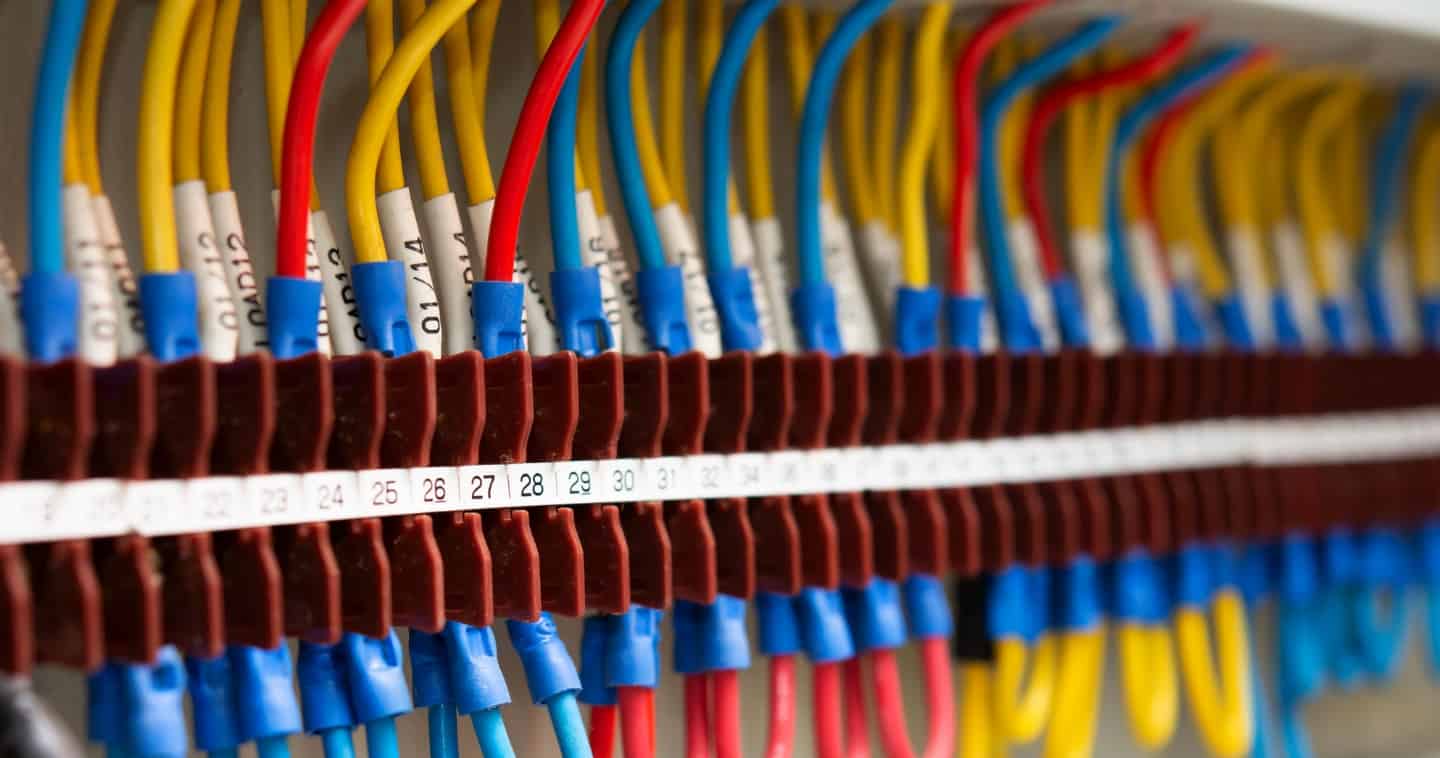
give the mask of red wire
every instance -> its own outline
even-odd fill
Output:
[[[740,706],[740,694],[737,671],[732,670],[723,670],[712,673],[711,678],[714,687],[713,698],[713,712],[716,758],[742,758],[743,754]]]
[[[485,279],[491,281],[510,281],[512,277],[520,217],[541,144],[553,107],[570,69],[587,38],[604,4],[604,0],[574,0],[545,53],[523,104],[500,177],[488,240]]]
[[[814,716],[814,741],[818,758],[842,758],[844,751],[840,696],[841,688],[840,663],[818,663],[813,666],[812,680]]]
[[[623,686],[616,688],[619,704],[622,747],[625,758],[654,758],[653,689],[648,687]]]
[[[922,639],[920,646],[927,696],[929,727],[923,758],[944,758],[953,754],[956,733],[954,683],[951,672],[950,657],[945,638]]]
[[[306,275],[307,228],[315,133],[320,98],[326,76],[338,45],[349,28],[366,6],[366,0],[331,0],[325,6],[305,42],[297,62],[290,93],[284,126],[275,273],[279,276],[304,279]]]
[[[971,194],[977,158],[979,122],[978,107],[978,80],[981,67],[990,50],[1009,32],[1050,0],[1024,0],[995,14],[970,38],[956,63],[954,79],[954,100],[957,150],[950,228],[950,263],[947,289],[950,294],[964,294],[967,290],[966,253],[973,221]]]
[[[1146,81],[1174,66],[1199,34],[1199,24],[1191,23],[1177,29],[1149,54],[1123,65],[1083,78],[1070,80],[1047,90],[1033,110],[1028,126],[1022,154],[1022,179],[1025,203],[1037,237],[1047,278],[1053,280],[1063,274],[1064,268],[1049,210],[1042,162],[1047,132],[1063,110],[1076,100],[1096,94],[1107,89]],[[1069,191],[1100,191],[1099,188],[1069,188]]]
[[[868,718],[865,705],[866,699],[862,662],[858,656],[845,662],[843,670],[845,686],[844,697],[846,740],[846,758],[869,758],[870,739],[868,731]]]
[[[881,740],[888,758],[914,758],[914,752],[907,731],[903,699],[899,674],[893,649],[876,649],[870,653],[874,683],[874,687]]]
[[[591,708],[591,720],[589,734],[589,742],[593,758],[613,758],[617,721],[617,710],[615,705],[596,705]]]
[[[709,758],[709,733],[708,714],[709,710],[708,695],[708,678],[705,674],[687,675],[684,679],[685,712],[686,722],[685,734],[687,758]]]
[[[770,660],[769,678],[770,696],[770,721],[768,741],[765,753],[765,758],[791,758],[794,750],[794,742],[796,703],[795,661],[792,655],[775,655]]]

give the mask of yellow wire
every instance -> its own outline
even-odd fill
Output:
[[[723,46],[724,34],[724,3],[720,0],[700,0],[696,39],[696,66],[698,90],[703,101]],[[662,16],[662,46],[668,46],[673,49],[668,55],[662,47],[661,62],[662,69],[673,64],[678,71],[685,71],[684,38],[687,17],[683,7],[687,4],[682,0],[668,0],[662,7],[662,13],[670,11],[672,6],[682,6],[681,10],[673,12],[674,16],[668,19]],[[673,86],[679,91],[682,86],[678,83]],[[663,74],[672,75],[671,71],[666,70]]]
[[[62,178],[65,185],[84,183],[85,179],[79,131],[75,116],[75,99],[73,92],[69,99],[64,128]]]
[[[100,195],[104,192],[100,164],[98,136],[101,87],[109,35],[118,0],[92,0],[87,17],[76,69],[71,123],[75,131],[81,174],[93,195]]]
[[[1093,151],[1102,142],[1094,136],[1101,101],[1105,97],[1104,93],[1094,97],[1077,99],[1068,106],[1062,116],[1063,142],[1062,165],[1065,185],[1069,190],[1064,195],[1068,220],[1073,228],[1096,229],[1099,219],[1088,218],[1088,210],[1093,204],[1092,194],[1098,194],[1098,187],[1091,172]],[[1074,68],[1076,75],[1093,74],[1099,55],[1079,60]]]
[[[174,180],[176,184],[201,179],[201,127],[206,78],[217,2],[213,0],[198,0],[187,34],[175,105],[176,115],[174,149]]]
[[[1054,697],[1057,663],[1057,642],[1053,636],[1045,635],[1033,644],[1033,651],[1021,639],[1003,638],[995,641],[995,668],[994,709],[998,739],[1007,744],[1025,744],[1037,738],[1048,721]],[[1029,687],[1022,687],[1027,658],[1031,658]]]
[[[662,161],[676,203],[683,212],[690,209],[686,168],[686,74],[688,10],[689,0],[666,0],[661,7],[659,38],[659,72],[660,84],[659,103]],[[700,12],[700,34],[698,48],[699,91],[703,102],[705,89],[719,55],[722,33],[723,6],[719,0],[702,0]]]
[[[140,225],[144,266],[148,273],[170,273],[180,270],[174,205],[172,199],[173,160],[172,147],[175,124],[175,98],[187,28],[197,0],[162,0],[156,12],[145,62],[140,98],[137,154]]]
[[[1183,241],[1191,252],[1201,287],[1206,296],[1214,299],[1230,294],[1232,283],[1225,262],[1211,234],[1204,197],[1201,170],[1204,144],[1223,119],[1232,117],[1237,103],[1268,73],[1271,62],[1250,65],[1201,100],[1179,125],[1168,149],[1161,159],[1159,185],[1163,190],[1157,199],[1158,228],[1169,247]],[[1217,175],[1217,183],[1222,193],[1228,190]]]
[[[1324,250],[1341,228],[1329,189],[1334,183],[1326,174],[1325,160],[1327,149],[1364,100],[1365,90],[1360,82],[1349,78],[1341,82],[1314,107],[1306,119],[1297,149],[1296,166],[1298,177],[1295,187],[1297,205],[1306,243],[1308,261],[1318,297],[1327,298],[1336,294],[1338,272],[1331,272]]]
[[[1237,758],[1248,753],[1253,744],[1253,704],[1251,698],[1251,665],[1247,625],[1243,601],[1234,589],[1225,589],[1216,593],[1211,605],[1217,629],[1220,664],[1218,680],[1210,645],[1210,636],[1204,610],[1184,606],[1176,611],[1174,621],[1186,691],[1198,730],[1213,755],[1219,758]]]
[[[893,163],[899,129],[899,102],[901,87],[901,73],[905,39],[904,24],[899,18],[892,17],[880,20],[876,32],[876,47],[874,88],[877,102],[872,104],[873,134],[869,153],[873,168],[873,178],[875,214],[892,230],[898,230],[900,225],[894,172],[888,169]]]
[[[472,71],[473,102],[476,122],[481,126],[482,138],[487,104],[488,80],[495,32],[498,20],[500,2],[481,2],[470,15],[470,59]],[[483,138],[474,146],[480,149],[471,156],[474,165],[466,167],[467,173],[473,170],[475,186],[471,191],[469,203],[478,204],[494,198],[495,192],[494,180],[486,144]],[[594,59],[596,55],[589,55],[586,59]],[[584,92],[582,88],[582,106]]]
[[[476,87],[469,29],[465,23],[456,23],[446,32],[443,43],[452,118],[456,140],[460,155],[462,172],[469,202],[476,203],[493,195],[493,180],[489,177],[488,158],[483,124],[473,95]]]
[[[868,33],[860,38],[848,59],[844,73],[845,84],[842,95],[842,142],[847,183],[846,187],[855,220],[862,225],[876,219],[873,170],[868,152],[868,126],[873,114],[869,81],[872,64],[872,37]]]
[[[347,162],[346,179],[346,198],[352,238],[358,263],[384,262],[387,258],[376,203],[377,167],[400,104],[413,77],[449,28],[463,17],[476,0],[435,0],[400,41],[379,79],[374,84],[359,123]]]
[[[1440,226],[1437,222],[1435,208],[1436,197],[1440,197],[1440,129],[1432,128],[1423,139],[1419,152],[1410,199],[1410,218],[1415,255],[1415,277],[1421,293],[1430,294],[1440,290]]]
[[[642,34],[637,40],[631,72],[632,108],[636,130],[637,146],[645,182],[653,209],[658,209],[671,204],[674,200],[659,148],[651,106],[644,38]]]
[[[1121,623],[1117,635],[1125,703],[1133,736],[1143,749],[1154,751],[1163,748],[1173,736],[1178,722],[1179,700],[1175,659],[1167,626],[1141,623]]]
[[[1346,239],[1352,244],[1358,244],[1365,232],[1369,178],[1365,166],[1368,135],[1366,119],[1359,118],[1351,120],[1342,128],[1332,155],[1335,165],[1332,184],[1340,227]]]
[[[381,77],[394,52],[394,11],[393,0],[369,0],[366,7],[366,33],[369,83],[373,88]],[[398,120],[387,126],[378,165],[378,191],[383,194],[405,187],[406,182],[400,149]]]
[[[435,97],[433,73],[429,54],[427,54],[411,83],[408,92],[411,136],[419,171],[422,195],[426,200],[446,194],[450,191],[440,133]],[[408,31],[425,11],[426,0],[399,0],[399,10],[403,30]]]
[[[930,268],[925,196],[926,174],[939,126],[940,99],[934,97],[942,77],[946,30],[951,11],[950,2],[938,2],[927,6],[919,23],[913,52],[912,75],[916,95],[906,142],[902,152],[899,177],[899,200],[901,216],[903,278],[906,285],[917,288],[929,286]]]
[[[586,55],[582,65],[581,82],[578,109],[577,140],[577,185],[589,188],[598,217],[607,216],[604,199],[599,147],[599,69],[601,58],[598,50]],[[581,175],[588,180],[588,184],[582,184]]]
[[[212,193],[230,191],[232,187],[228,149],[229,91],[234,44],[243,0],[220,0],[215,17],[211,45],[210,65],[206,75],[201,129],[203,133],[202,168],[207,190]]]
[[[775,218],[775,206],[771,160],[769,97],[769,57],[767,36],[762,31],[755,39],[747,62],[743,85],[744,107],[743,122],[746,162],[747,192],[751,211],[758,219]]]
[[[1091,630],[1064,633],[1061,638],[1060,663],[1052,714],[1044,745],[1044,758],[1088,758],[1093,752],[1098,720],[1100,695],[1104,684],[1105,631],[1103,625]]]
[[[796,5],[784,5],[780,10],[785,39],[787,70],[789,77],[793,112],[798,116],[802,111],[813,63],[813,53],[810,23],[805,7]],[[826,203],[833,203],[836,196],[836,183],[832,162],[827,152],[822,156],[821,197]]]
[[[297,65],[308,30],[308,0],[291,0],[288,26],[292,59],[291,64],[292,68]]]
[[[957,33],[949,34],[943,58],[940,77],[936,77],[935,97],[939,104],[939,124],[937,137],[930,166],[933,200],[936,216],[948,219],[953,201],[956,141],[955,136],[954,111],[951,94],[953,90],[953,66],[949,64],[959,52],[963,34]]]
[[[966,662],[960,665],[962,700],[960,707],[960,722],[957,729],[956,755],[960,758],[992,758],[995,745],[990,705],[993,700],[993,689],[992,676],[988,666],[984,663]]]
[[[261,10],[263,31],[268,123],[269,128],[272,166],[272,181],[278,185],[281,177],[284,125],[293,71],[289,26],[290,22],[290,8],[286,0],[261,0]]]

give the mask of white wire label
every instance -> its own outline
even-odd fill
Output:
[[[655,221],[667,261],[680,267],[683,275],[685,304],[694,348],[708,357],[719,357],[722,351],[719,321],[706,277],[705,265],[690,223],[677,204],[672,203],[655,210]]]
[[[438,358],[443,352],[441,310],[418,222],[408,188],[403,187],[378,196],[377,203],[386,250],[390,259],[401,262],[405,267],[407,302],[407,314],[416,347]]]
[[[323,210],[316,210],[311,215],[310,222],[323,286],[323,306],[321,316],[328,330],[329,344],[335,353],[342,355],[356,354],[364,350],[364,336],[360,325],[358,303],[350,278],[348,263],[339,246],[327,213]],[[321,339],[322,352],[326,341]]]
[[[111,268],[111,284],[119,313],[118,358],[132,357],[144,350],[145,341],[138,297],[138,287],[121,237],[113,206],[106,195],[95,195],[92,199],[96,222],[106,259]]]
[[[232,191],[211,193],[209,202],[216,243],[230,293],[238,313],[238,343],[237,350],[240,355],[248,355],[269,344],[266,314],[246,242],[236,194]]]
[[[878,325],[860,271],[853,240],[847,223],[832,203],[824,202],[821,206],[821,239],[824,256],[824,265],[835,291],[838,324],[842,342],[847,349],[863,354],[880,350],[881,342]]]
[[[80,300],[80,328],[78,336],[78,349],[84,359],[92,365],[105,366],[113,364],[117,358],[118,318],[107,263],[88,188],[84,183],[65,186],[62,196],[65,252],[68,266],[78,280]]]
[[[227,362],[235,359],[238,343],[238,318],[227,282],[221,254],[217,247],[207,194],[203,180],[194,180],[175,185],[173,191],[181,257],[185,268],[194,274],[198,297],[201,343],[206,356],[217,362]]]
[[[444,332],[443,339],[445,355],[451,355],[473,348],[474,326],[470,310],[471,288],[474,279],[470,263],[470,254],[457,201],[452,192],[425,201],[422,206],[427,240],[425,251],[434,271]]]
[[[778,350],[785,352],[794,352],[800,349],[789,305],[790,278],[788,273],[782,228],[777,218],[770,217],[755,221],[753,228],[753,239],[755,246],[755,258],[760,287],[757,291],[763,290],[772,312],[772,322],[775,328],[774,339]]]

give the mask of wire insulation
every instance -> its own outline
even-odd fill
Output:
[[[919,22],[912,53],[912,86],[915,92],[906,141],[901,154],[897,181],[904,284],[914,288],[928,287],[930,283],[929,228],[924,195],[927,171],[938,133],[941,99],[933,96],[942,77],[945,35],[953,5],[948,2],[937,2],[927,6]]]
[[[171,192],[174,176],[172,145],[175,126],[175,95],[187,28],[197,0],[163,0],[157,10],[145,62],[140,100],[139,141],[137,150],[138,190],[143,258],[146,272],[171,273],[180,269],[175,210]],[[43,219],[32,219],[31,225],[35,248],[32,259],[41,271],[48,255],[46,229]],[[39,147],[32,136],[32,165],[47,146],[42,139]],[[57,154],[61,118],[56,118],[54,142]],[[36,104],[37,125],[44,112],[41,102]],[[41,188],[33,188],[31,197],[46,197]],[[60,102],[63,109],[65,84],[60,83]],[[55,10],[71,7],[72,3],[58,3]],[[42,62],[42,83],[49,67]]]
[[[773,655],[769,660],[769,729],[764,758],[791,758],[794,754],[796,703],[796,676],[794,655]]]

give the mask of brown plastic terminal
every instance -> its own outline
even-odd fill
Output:
[[[366,518],[337,523],[333,529],[340,534],[334,541],[334,555],[341,579],[341,624],[344,631],[379,638],[385,636],[393,626],[394,618],[390,559],[386,549],[385,531],[379,518]],[[287,608],[287,627],[290,622]],[[293,580],[287,574],[287,583]]]
[[[218,364],[214,367],[216,391],[216,430],[211,449],[211,469],[214,473],[239,475],[265,472],[268,468],[272,437],[276,424],[276,382],[275,361],[264,352],[240,357],[231,362]]]
[[[836,544],[839,557],[839,581],[846,586],[856,588],[865,587],[874,575],[874,539],[863,494],[858,492],[832,493],[828,499],[836,530]],[[868,363],[863,356],[851,354],[834,358],[830,361],[833,407],[827,433],[827,443],[833,447],[851,447],[859,445],[869,406]]]
[[[861,422],[854,418],[839,419],[836,412],[835,382],[838,364],[846,358],[832,360],[824,354],[811,352],[795,356],[792,361],[790,394],[794,402],[787,435],[789,446],[804,450],[815,450],[826,444],[828,433],[836,422],[849,428],[845,431],[853,436]],[[843,571],[852,575],[865,566],[842,568],[838,525],[831,496],[822,494],[801,494],[790,497],[790,508],[795,520],[800,585],[813,587],[834,588],[839,585]],[[841,507],[853,508],[863,514],[863,500],[854,496],[853,503]],[[852,497],[847,492],[839,495],[842,500]],[[855,361],[853,372],[862,365]],[[858,555],[851,563],[865,559]],[[853,415],[848,407],[842,413]],[[761,554],[769,549],[761,546]]]
[[[445,569],[443,594],[446,619],[477,626],[488,626],[493,622],[492,577],[489,549],[482,532],[482,515],[476,511],[432,514],[432,527]],[[431,465],[463,466],[477,463],[486,410],[485,399],[484,358],[479,352],[471,350],[442,358],[435,363],[436,385],[436,424],[430,451]]]
[[[268,528],[251,528],[215,535],[224,592],[224,609],[226,638],[229,643],[272,649],[284,641],[284,584],[279,561],[273,546],[272,531]]]
[[[385,379],[384,358],[378,352],[368,351],[354,355],[333,357],[329,362],[333,403],[332,429],[328,440],[327,459],[329,468],[343,470],[364,470],[379,467],[381,445],[385,429]],[[306,383],[296,385],[294,395],[287,396],[286,381],[278,382],[281,417],[289,420],[282,412],[291,407],[289,400],[302,400],[309,396],[299,394],[313,385]],[[288,364],[298,375],[304,367],[305,357],[279,363],[280,377],[289,372]],[[303,458],[297,458],[297,463],[304,463]],[[277,438],[277,451],[281,447]]]
[[[1071,562],[1081,551],[1082,519],[1077,480],[1039,482],[1036,489],[1045,505],[1047,544],[1047,559],[1053,566]],[[1044,395],[1036,428],[1039,433],[1057,433],[1070,431],[1079,412],[1078,351],[1061,351],[1044,355],[1041,359]]]
[[[617,505],[583,505],[573,509],[584,562],[584,606],[592,612],[616,614],[625,612],[630,605],[631,569],[629,552]],[[572,443],[572,454],[578,459],[592,460],[615,458],[624,417],[623,361],[618,353],[606,353],[576,362],[580,414]]]
[[[1010,402],[1003,428],[1008,435],[1022,436],[1036,433],[1044,404],[1044,355],[1037,353],[1010,356]],[[1043,565],[1048,559],[1046,524],[1046,505],[1037,486],[1031,482],[1003,486],[1007,498],[1013,510],[1016,559],[1032,566]]]
[[[110,366],[93,370],[95,406],[95,435],[90,454],[89,470],[91,476],[136,479],[147,477],[157,423],[156,409],[155,362],[147,356],[139,356]]]
[[[1080,531],[1078,538],[1079,549],[1098,560],[1108,560],[1114,556],[1113,540],[1110,530],[1109,504],[1106,499],[1105,486],[1100,478],[1086,477],[1075,481],[1074,491],[1079,513],[1078,523]],[[1073,356],[1076,412],[1069,429],[1076,431],[1088,431],[1100,428],[1104,421],[1104,398],[1108,391],[1105,382],[1106,374],[1102,360],[1092,352],[1088,351],[1065,351],[1066,355]]]
[[[687,557],[672,567],[673,592],[676,598],[710,605],[718,594],[717,537],[712,528],[705,504],[696,499],[665,505],[665,517],[673,554]],[[709,363],[703,355],[693,352],[668,357],[666,364],[667,378],[667,420],[662,442],[662,452],[667,455],[688,455],[700,452],[710,409]]]
[[[944,354],[942,361],[942,376],[943,400],[937,431],[938,439],[946,441],[960,440],[968,436],[975,416],[977,399],[976,355],[966,352],[952,351]],[[981,570],[982,558],[980,518],[972,492],[967,488],[944,488],[937,493],[945,515],[948,541],[947,552],[951,570],[963,577],[973,576]]]
[[[702,354],[694,351],[677,356],[670,356],[666,364],[668,388],[668,411],[666,428],[663,439],[663,450],[666,455],[689,455],[701,452],[711,406],[710,394],[709,363]]]
[[[1153,553],[1163,546],[1172,548],[1193,543],[1203,537],[1205,519],[1200,510],[1214,503],[1208,501],[1215,493],[1202,491],[1208,476],[1202,472],[1183,470],[1158,473],[1165,486],[1169,511],[1165,518],[1170,527],[1163,543],[1152,536],[1148,543]],[[1157,422],[1175,423],[1192,420],[1200,406],[1204,404],[1209,378],[1203,375],[1208,368],[1202,355],[1188,352],[1173,352],[1156,357],[1161,366],[1163,400]],[[1146,530],[1153,534],[1153,527],[1147,525]]]
[[[431,633],[440,632],[445,622],[444,569],[430,516],[425,513],[384,519],[384,531],[390,565],[392,611],[394,623]],[[386,467],[410,468],[429,464],[430,447],[436,421],[435,359],[426,352],[418,351],[407,355],[385,358],[385,399],[386,419],[381,448],[381,463]]]
[[[933,442],[937,435],[944,402],[942,385],[943,365],[939,352],[930,352],[903,359],[904,392],[902,409],[898,432],[901,440],[907,443],[918,444]],[[909,552],[907,559],[911,571],[937,576],[944,575],[949,569],[949,530],[938,494],[932,488],[901,491],[901,504],[905,519]]]
[[[970,502],[952,501],[951,510],[972,504],[978,517],[979,531],[983,536],[980,560],[983,570],[994,573],[1007,568],[1016,560],[1016,533],[1015,516],[1005,488],[999,485],[987,485],[968,489]],[[1011,383],[1010,356],[1002,351],[979,355],[975,362],[975,404],[969,436],[978,439],[990,439],[1003,434],[1010,403]]]
[[[486,514],[482,524],[485,540],[490,548],[492,575],[492,600],[495,616],[534,621],[541,612],[541,588],[539,551],[531,531],[529,513],[516,509],[503,509],[493,514]],[[534,413],[534,397],[531,379],[531,357],[522,350],[485,360],[485,390],[486,418],[481,440],[479,459],[481,463],[511,463],[524,461]]]
[[[863,438],[867,445],[888,445],[897,442],[900,418],[903,408],[904,377],[901,357],[893,351],[868,356],[869,411],[864,425]],[[870,491],[865,493],[865,503],[870,522],[874,548],[875,573],[886,580],[898,581],[908,576],[908,535],[899,493],[894,491]]]
[[[538,461],[568,460],[580,415],[576,356],[569,352],[531,359],[534,415],[527,443],[527,460]],[[563,615],[576,616],[584,613],[585,587],[584,557],[572,510],[547,507],[531,511],[530,527],[540,554],[541,603],[544,610]]]
[[[709,361],[710,406],[704,433],[704,449],[712,453],[736,453],[744,451],[754,405],[753,356],[750,352],[731,352]],[[755,587],[755,541],[745,498],[729,497],[707,500],[707,513],[717,546],[717,590],[724,594],[747,599],[753,595]]]
[[[34,611],[35,633],[35,661],[42,663],[51,663],[91,671],[99,667],[105,658],[101,607],[101,593],[90,550],[90,542],[86,540],[63,540],[43,545],[27,545],[25,558],[31,573],[31,597],[35,599]]]
[[[668,418],[668,371],[666,355],[653,351],[644,355],[623,357],[623,371],[625,415],[619,440],[620,455],[630,458],[649,458],[660,456],[662,439]],[[630,596],[631,602],[652,608],[668,608],[673,598],[672,582],[671,539],[666,527],[662,505],[655,500],[629,504],[621,509],[621,521],[632,565]]]
[[[35,655],[34,616],[33,600],[28,583],[29,574],[20,545],[0,545],[0,613],[6,621],[0,625],[0,673],[15,676],[28,676],[33,668]]]
[[[152,455],[151,472],[156,477],[190,478],[204,475],[208,472],[212,447],[217,430],[217,386],[215,365],[202,355],[158,365],[156,376],[156,414],[166,422],[157,435]]]
[[[21,470],[24,478],[67,481],[84,478],[94,432],[94,416],[93,376],[90,367],[77,359],[68,359],[47,364],[31,364],[27,367],[26,386],[26,405],[28,412]]]
[[[754,536],[756,587],[761,591],[786,595],[797,593],[802,585],[800,531],[790,496],[780,495],[749,499],[749,519]],[[795,405],[795,366],[790,356],[777,353],[754,357],[752,369],[753,389],[753,420],[748,429],[748,448],[758,452],[781,450],[789,440],[797,413]],[[823,415],[828,423],[828,359],[825,366],[826,386],[813,394],[825,394]],[[815,427],[816,419],[811,415],[805,420]]]
[[[187,655],[211,659],[223,652],[225,641],[223,591],[218,562],[215,556],[211,534],[204,532],[179,535],[154,541],[156,552],[160,554],[165,575],[162,590],[164,639]]]
[[[347,470],[369,470],[379,468],[381,447],[385,428],[385,358],[377,352],[369,351],[354,355],[333,357],[329,362],[333,395],[333,429],[328,441],[327,458],[329,468]],[[340,578],[339,618],[342,630],[377,637],[385,635],[392,625],[390,564],[385,548],[383,528],[378,518],[365,518],[317,528],[328,529],[333,543],[333,556]],[[326,578],[324,556],[314,553],[306,557],[314,559],[307,567],[317,572],[296,577],[294,562],[287,560],[285,570],[287,602],[307,579],[316,584]],[[306,629],[317,636],[325,630],[306,625],[306,619],[286,602],[287,633],[297,634]],[[281,548],[281,555],[292,555],[295,549],[309,546],[319,540],[305,525],[294,530],[295,543]],[[309,617],[309,623],[328,621],[327,617]]]

